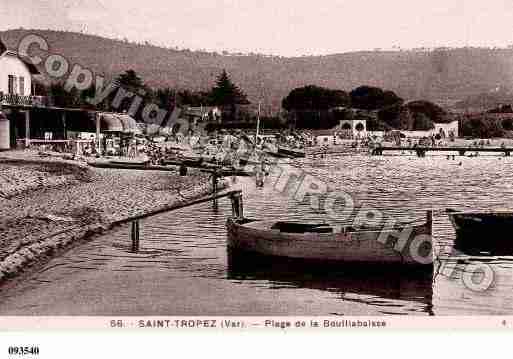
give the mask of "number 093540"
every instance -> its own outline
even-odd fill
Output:
[[[39,353],[39,347],[35,346],[12,346],[8,347],[8,355],[18,355],[22,356],[31,355],[38,355]]]

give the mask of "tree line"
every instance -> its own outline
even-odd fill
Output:
[[[428,130],[434,127],[434,122],[443,122],[448,120],[447,113],[440,106],[428,101],[413,101],[407,103],[393,91],[371,86],[360,86],[348,92],[342,90],[325,88],[313,85],[310,85],[294,89],[282,100],[282,107],[291,113],[291,117],[298,128],[331,128],[337,125],[340,120],[366,120],[368,130],[386,130],[390,129],[409,130]]]
[[[343,90],[326,88],[314,85],[309,85],[293,89],[282,101],[282,108],[288,112],[284,119],[277,116],[262,117],[262,123],[267,128],[282,128],[292,124],[297,128],[314,129],[328,129],[337,126],[342,119],[367,120],[367,130],[428,130],[434,128],[434,123],[449,121],[453,119],[446,111],[432,102],[421,100],[406,102],[392,91],[371,86],[360,86],[348,92]],[[223,111],[223,122],[229,122],[231,127],[250,128],[254,126],[250,123],[254,116],[236,110],[237,106],[250,104],[245,92],[233,83],[228,73],[224,70],[219,74],[213,87],[208,91],[197,91],[167,87],[154,89],[150,86],[133,70],[127,70],[116,77],[114,81],[125,90],[140,95],[144,104],[154,104],[170,113],[177,107],[220,106]],[[36,94],[51,97],[53,106],[69,108],[83,108],[102,111],[125,112],[130,111],[131,101],[128,97],[117,106],[113,106],[115,92],[108,96],[101,104],[93,105],[86,99],[95,97],[95,90],[93,86],[83,91],[78,91],[75,87],[68,91],[61,81],[47,85],[36,82]],[[481,138],[500,137],[513,130],[513,120],[509,119],[498,121],[486,116],[461,119],[461,135]],[[511,106],[503,106],[489,111],[489,113],[502,113],[511,112]],[[141,108],[132,116],[139,122],[144,122]]]
[[[250,103],[244,91],[234,84],[224,69],[218,76],[215,84],[210,91],[194,91],[186,89],[177,89],[169,87],[154,89],[147,85],[139,75],[133,70],[128,70],[116,77],[114,81],[119,87],[140,97],[143,104],[154,104],[171,114],[175,107],[192,106],[220,106],[223,110],[223,116],[229,118],[235,116],[235,109],[237,105],[244,105]],[[132,98],[125,98],[119,103],[115,103],[116,92],[111,93],[105,100],[98,104],[94,105],[87,99],[95,97],[96,91],[94,85],[84,91],[78,91],[75,87],[68,91],[63,82],[55,82],[48,85],[37,82],[36,87],[36,94],[50,97],[52,106],[67,108],[80,108],[103,111],[121,112],[129,112],[132,105]],[[145,122],[142,113],[143,106],[139,106],[136,113],[130,114],[139,122]],[[162,122],[167,122],[167,116]]]

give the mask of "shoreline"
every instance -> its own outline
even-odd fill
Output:
[[[481,139],[473,139],[457,138],[452,142],[446,140],[443,145],[431,146],[426,146],[435,148],[438,147],[468,147],[470,152],[473,150],[478,150],[481,148],[495,148],[500,149],[502,144],[509,148],[513,146],[513,139],[507,138],[492,138],[483,140]],[[369,153],[372,149],[367,146],[354,147],[352,146],[357,140],[344,140],[336,144],[330,143],[321,145],[311,146],[306,148],[306,153],[310,155],[322,155],[342,153]],[[403,151],[414,151],[415,148],[407,145],[406,141],[403,139],[401,147]],[[385,146],[397,147],[395,143],[389,141],[381,144]],[[484,140],[484,145],[475,147],[474,144],[479,142]]]
[[[211,193],[212,186],[208,176],[198,171],[191,170],[188,176],[182,177],[173,172],[95,169],[81,162],[59,159],[40,158],[36,152],[24,151],[13,151],[0,153],[0,188],[0,199],[5,203],[0,210],[0,286],[38,263],[45,262],[75,244],[106,232],[135,216],[167,210]]]

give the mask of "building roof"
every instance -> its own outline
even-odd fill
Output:
[[[20,55],[16,56],[28,67],[29,71],[32,75],[39,75],[40,73],[36,66],[27,59],[20,56]]]
[[[29,71],[32,75],[38,75],[41,73],[40,72],[34,64],[27,58],[22,56],[15,52],[10,50],[6,50],[2,51],[1,45],[1,39],[0,41],[0,57],[5,56],[11,56],[16,57],[26,65]]]

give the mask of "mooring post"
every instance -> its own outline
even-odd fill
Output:
[[[217,192],[217,184],[218,180],[217,169],[214,169],[212,175],[212,180],[213,194],[216,194]]]
[[[30,138],[31,131],[30,128],[30,112],[31,111],[27,110],[25,112],[25,148],[29,148],[31,143]]]
[[[101,128],[101,119],[99,114],[95,112],[94,114],[95,126],[95,142],[96,152],[101,154],[101,144],[100,140]]]
[[[243,211],[242,192],[240,191],[238,192],[232,193],[230,197],[232,206],[232,217],[236,218],[237,219],[243,219],[244,216]]]
[[[64,110],[61,115],[61,117],[63,128],[63,136],[66,141],[68,139],[67,134],[66,114],[66,113]]]
[[[421,157],[425,157],[426,151],[425,149],[417,149],[416,152],[417,152],[417,156],[423,158]]]
[[[218,176],[217,172],[217,168],[216,167],[213,171],[212,176],[212,180],[213,194],[215,195],[217,192]],[[214,207],[217,207],[217,200],[215,197],[213,200]]]
[[[132,252],[138,252],[139,250],[139,238],[140,240],[139,233],[139,222],[138,220],[134,220],[131,224],[131,234],[132,248]]]
[[[426,213],[427,219],[427,223],[430,225],[432,225],[433,219],[433,211],[431,208],[429,211],[428,209]]]
[[[234,218],[238,218],[238,204],[236,196],[233,192],[230,196],[230,198],[232,206],[232,217]]]
[[[259,187],[263,187],[264,185],[264,174],[263,163],[261,163],[259,168],[256,169],[255,177],[256,181],[256,186]]]
[[[242,196],[242,192],[240,192],[237,194],[238,200],[238,211],[239,219],[243,219],[244,218],[243,201]]]

